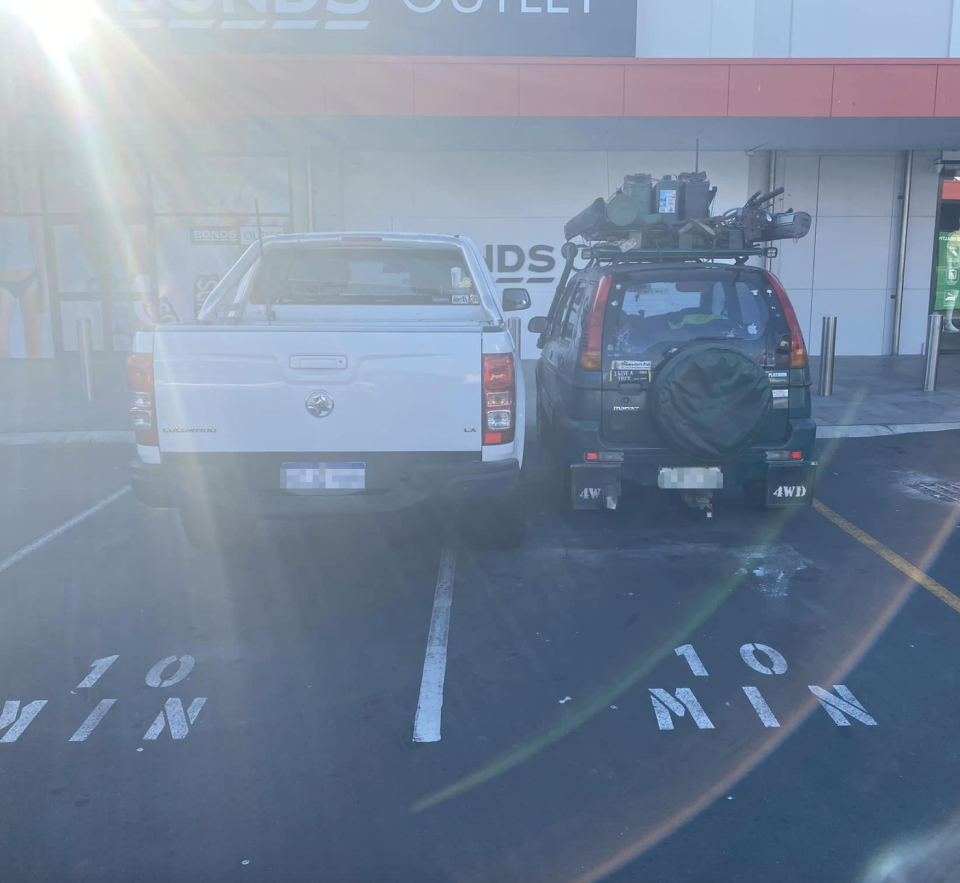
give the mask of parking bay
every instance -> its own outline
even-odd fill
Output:
[[[738,877],[757,880],[793,867],[798,877],[854,878],[874,854],[944,822],[955,808],[957,719],[953,705],[958,615],[814,511],[761,516],[731,496],[711,524],[656,493],[628,501],[613,517],[559,516],[531,492],[529,542],[518,552],[478,552],[457,543],[440,742],[416,744],[411,739],[443,539],[435,525],[394,536],[355,524],[316,532],[265,527],[257,543],[232,559],[204,560],[186,547],[174,517],[147,516],[125,499],[74,530],[115,537],[106,555],[86,558],[80,536],[65,559],[52,544],[4,574],[3,698],[49,702],[14,743],[0,744],[8,793],[3,822],[26,851],[0,859],[7,870],[85,868],[100,875],[152,867],[219,880],[244,867],[251,873],[310,879],[588,879],[623,865],[623,879]],[[870,508],[871,532],[906,556],[921,555],[920,537],[941,533],[955,511],[948,503],[852,473],[880,443],[870,440],[840,447],[819,496],[842,514],[847,501],[878,494]],[[184,739],[143,739],[171,695],[207,699]],[[813,685],[841,699],[833,685],[845,685],[875,726],[849,715],[840,727],[809,688]],[[155,662],[174,654],[196,659],[189,677],[169,687],[150,686],[145,677]],[[66,740],[104,697],[118,700],[81,745]],[[118,657],[86,695],[77,688],[96,659]],[[949,588],[955,554],[947,543],[931,571]],[[706,718],[669,709],[688,689]],[[907,533],[884,521],[878,500],[910,524]],[[926,473],[952,469],[931,449]],[[760,694],[779,728],[750,699]],[[891,460],[881,451],[874,478]],[[661,729],[664,707],[673,729]]]

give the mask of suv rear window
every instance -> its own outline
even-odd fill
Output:
[[[480,304],[478,290],[464,263],[462,253],[457,248],[383,248],[369,247],[308,247],[278,249],[267,254],[264,267],[251,302],[262,305],[268,298],[272,305],[312,305],[335,304],[364,305],[468,306]]]
[[[619,314],[613,328],[615,339],[606,341],[618,355],[643,353],[664,343],[681,344],[698,339],[725,339],[755,341],[765,337],[773,314],[777,314],[776,330],[781,331],[776,296],[766,283],[761,273],[753,269],[734,268],[729,271],[716,268],[662,270],[617,275],[618,297],[611,296],[610,307],[619,306]]]

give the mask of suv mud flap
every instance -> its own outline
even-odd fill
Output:
[[[814,462],[800,464],[771,465],[768,469],[767,479],[766,506],[771,507],[809,506],[813,503],[818,463]]]
[[[571,503],[573,508],[579,510],[616,509],[621,490],[620,463],[598,465],[588,464],[577,464],[570,466]]]

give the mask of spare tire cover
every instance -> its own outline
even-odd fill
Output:
[[[766,371],[755,361],[734,346],[715,342],[704,342],[687,347],[673,356],[661,370],[653,386],[653,409],[660,429],[666,441],[676,450],[701,460],[720,460],[732,458],[750,446],[761,432],[772,410],[772,393]]]

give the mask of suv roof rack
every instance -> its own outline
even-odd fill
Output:
[[[669,261],[726,260],[732,259],[741,264],[751,257],[775,258],[778,253],[777,248],[772,246],[734,249],[728,248],[632,248],[624,248],[628,243],[621,245],[613,244],[576,246],[584,259],[597,263],[660,263]]]

